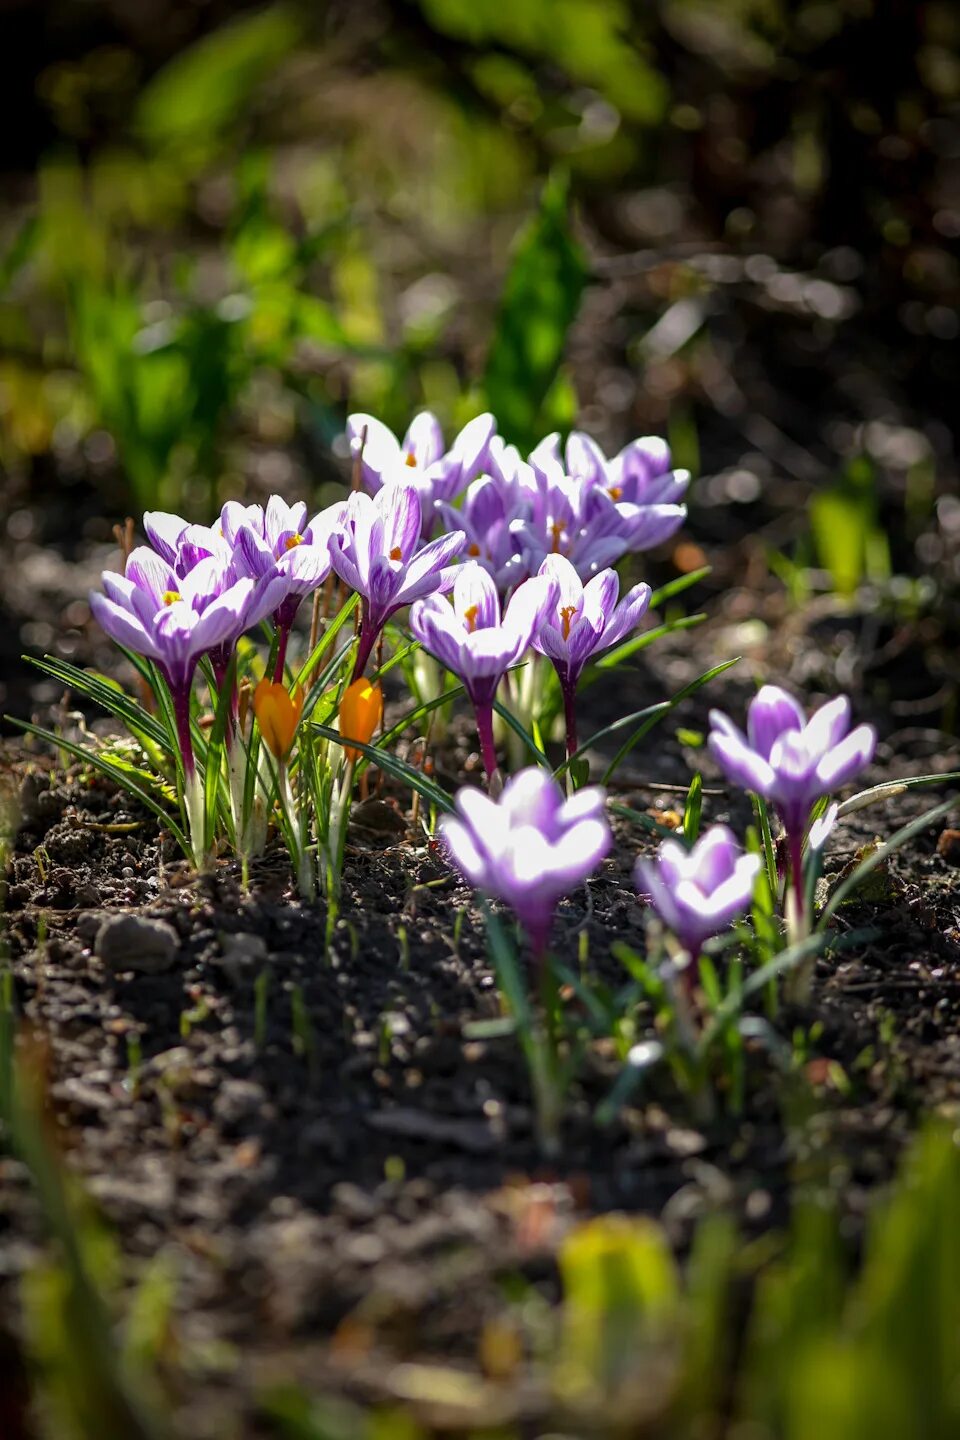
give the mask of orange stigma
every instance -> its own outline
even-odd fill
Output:
[[[478,609],[478,605],[474,605],[467,608],[464,613],[464,619],[466,623],[468,632],[473,633],[476,629]]]
[[[297,546],[303,543],[302,536],[298,533],[287,538],[284,544],[285,551],[288,551]]]
[[[471,557],[478,557],[481,553],[480,547],[475,543],[471,543],[467,552]]]
[[[571,625],[571,619],[576,612],[576,605],[571,605],[560,608],[560,613],[562,625],[562,638],[566,640],[569,636]]]
[[[389,559],[396,561],[401,561],[403,557],[401,549],[399,546],[394,546],[389,553]]]
[[[622,487],[615,485],[608,488],[608,493],[614,502],[618,502],[622,496]]]
[[[558,521],[553,521],[550,527],[550,530],[553,538],[552,553],[560,553],[561,538],[563,531],[563,527],[562,523]]]
[[[413,453],[408,452],[405,457],[405,465],[411,468],[416,468],[417,464],[417,461]]]

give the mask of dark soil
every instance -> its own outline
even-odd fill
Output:
[[[19,822],[9,873],[6,933],[20,1016],[48,1048],[49,1101],[67,1162],[117,1232],[129,1284],[160,1256],[174,1279],[177,1354],[171,1380],[185,1435],[271,1433],[257,1417],[263,1393],[278,1379],[365,1400],[402,1400],[428,1423],[451,1430],[550,1418],[530,1318],[557,1300],[556,1247],[577,1218],[612,1208],[657,1215],[681,1251],[697,1218],[723,1208],[750,1234],[784,1225],[795,1181],[832,1191],[854,1240],[876,1186],[888,1178],[919,1113],[960,1103],[960,880],[929,830],[898,854],[867,895],[842,909],[841,929],[877,922],[883,939],[820,963],[810,1009],[781,1011],[774,1024],[787,1049],[805,1032],[805,1050],[785,1072],[759,1044],[750,1052],[745,1110],[733,1115],[721,1090],[717,1115],[706,1122],[662,1075],[603,1132],[591,1118],[617,1071],[602,1045],[589,1055],[568,1107],[561,1162],[544,1164],[534,1143],[528,1086],[515,1041],[470,1039],[468,1026],[499,1013],[479,915],[437,848],[409,830],[408,797],[386,789],[353,814],[341,917],[328,955],[324,908],[298,901],[282,851],[269,851],[243,891],[235,864],[194,879],[152,822],[106,785],[9,741],[4,755]],[[718,780],[704,751],[681,744],[675,729],[705,730],[709,704],[740,713],[757,674],[786,681],[813,699],[848,665],[858,716],[877,722],[882,741],[868,781],[960,768],[960,746],[911,709],[939,685],[935,621],[890,623],[828,600],[794,613],[770,584],[706,595],[711,621],[642,653],[633,670],[590,692],[583,732],[672,692],[719,659],[742,653],[742,663],[680,708],[633,756],[617,780],[623,799],[668,821],[695,768],[704,767],[706,819],[747,823],[750,813]],[[562,906],[555,932],[557,955],[617,979],[611,941],[641,942],[644,918],[630,879],[642,832],[620,827],[617,850],[594,883]],[[36,1259],[43,1232],[22,1166],[0,1160],[0,1274],[9,1315],[16,1316],[16,1279]],[[108,968],[94,951],[103,919],[124,911],[170,922],[178,941],[167,970],[141,974],[142,953]],[[914,791],[852,817],[835,833],[827,879],[834,882],[864,845],[924,811],[940,794]],[[55,630],[104,553],[53,551],[33,621]],[[403,1361],[460,1366],[476,1382],[454,1407]],[[450,789],[478,764],[463,724],[437,758],[438,779]],[[74,654],[111,664],[77,611]],[[520,1338],[508,1364],[493,1358],[503,1328]],[[80,724],[66,700],[53,719],[68,728]],[[4,578],[8,605],[20,592],[15,570]],[[48,711],[56,697],[40,688],[30,702]],[[10,693],[28,694],[25,668]]]

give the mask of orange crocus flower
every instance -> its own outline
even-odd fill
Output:
[[[303,690],[298,686],[291,695],[281,683],[271,681],[265,677],[259,682],[254,691],[253,702],[255,714],[263,740],[277,759],[282,760],[289,752],[303,709]]]
[[[344,692],[339,709],[340,736],[363,743],[368,745],[381,719],[383,711],[383,698],[380,686],[362,677],[351,683]],[[343,751],[350,762],[355,763],[360,757],[361,752],[346,744]]]

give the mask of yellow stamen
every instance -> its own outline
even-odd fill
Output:
[[[478,605],[474,605],[467,608],[464,613],[464,618],[466,622],[468,632],[473,633],[476,629],[478,609]]]
[[[339,715],[340,736],[365,744],[369,743],[382,717],[383,709],[382,691],[378,684],[372,684],[368,679],[361,677],[350,684],[345,691],[341,700]],[[360,758],[361,752],[349,745],[344,745],[344,753],[349,761],[355,762]]]
[[[390,550],[389,559],[397,561],[401,561],[403,557],[401,548],[399,546],[395,546]]]
[[[297,686],[291,696],[282,683],[269,681],[265,676],[255,688],[253,698],[254,711],[264,742],[279,761],[290,751],[303,708],[303,691]]]
[[[571,624],[571,619],[576,612],[576,605],[561,607],[560,613],[562,624],[562,638],[566,640],[569,636]]]
[[[287,538],[284,544],[284,549],[288,551],[297,546],[303,543],[302,536],[298,533]]]
[[[167,590],[163,596],[163,602],[165,606],[171,606],[182,599],[182,595],[178,592],[174,590]]]

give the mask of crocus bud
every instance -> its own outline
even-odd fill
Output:
[[[381,719],[383,710],[382,690],[378,684],[372,684],[368,679],[361,677],[350,684],[343,694],[339,712],[339,726],[341,736],[368,745]],[[344,745],[344,753],[349,761],[354,764],[360,757],[361,752],[349,745]]]
[[[278,760],[283,759],[290,750],[303,708],[303,691],[297,686],[291,696],[282,683],[269,681],[266,677],[257,684],[253,698],[254,711],[264,742]]]

